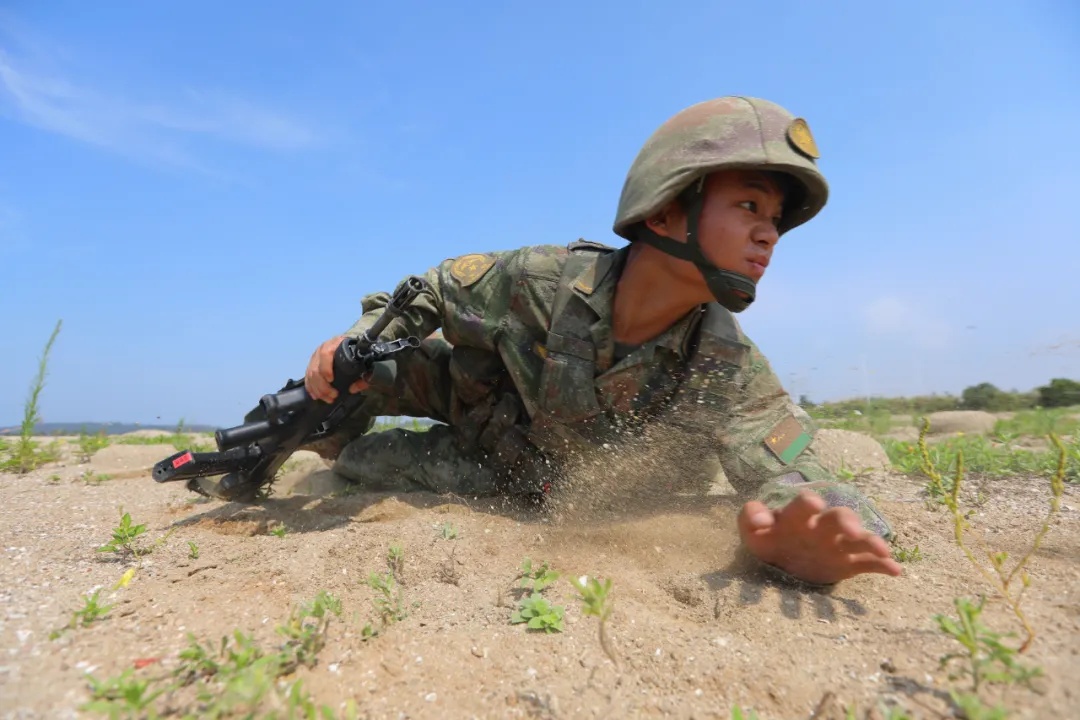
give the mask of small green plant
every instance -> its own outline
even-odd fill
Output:
[[[404,606],[404,602],[400,586],[396,581],[392,572],[383,574],[371,572],[369,576],[367,583],[376,593],[373,603],[379,616],[381,625],[385,627],[402,620],[408,616]]]
[[[917,544],[912,548],[905,548],[898,545],[893,549],[892,554],[893,558],[898,562],[904,563],[911,562],[916,562],[923,559],[923,555],[919,546]]]
[[[1066,455],[1062,441],[1052,434],[1051,441],[1059,451],[1058,466],[1050,481],[1051,496],[1049,509],[1040,526],[1029,549],[1010,569],[1006,568],[1008,552],[994,552],[983,546],[981,552],[989,561],[989,569],[981,563],[966,543],[964,533],[969,528],[968,515],[962,508],[959,494],[964,474],[964,461],[962,452],[957,458],[956,473],[951,483],[947,483],[936,469],[926,453],[924,438],[930,423],[925,420],[919,442],[924,449],[924,471],[930,479],[929,483],[932,491],[949,510],[954,520],[954,538],[957,545],[980,574],[1002,598],[1024,628],[1025,638],[1018,652],[1025,652],[1036,635],[1021,608],[1023,595],[1030,583],[1030,578],[1026,571],[1027,564],[1041,545],[1043,539],[1048,531],[1053,517],[1059,510],[1064,487]],[[1017,579],[1021,582],[1019,591],[1014,591],[1014,583]]]
[[[85,597],[84,606],[78,610],[74,611],[72,621],[72,626],[79,625],[85,627],[106,617],[113,606],[110,604],[100,604],[99,599],[100,589]]]
[[[745,711],[737,704],[732,707],[731,716],[731,720],[761,720],[757,714],[756,711],[752,710]]]
[[[284,538],[288,532],[287,527],[283,524],[279,524],[278,526],[268,531],[271,534],[279,538]]]
[[[555,582],[560,576],[558,573],[550,569],[546,561],[542,562],[538,567],[534,569],[530,557],[525,557],[522,563],[520,572],[516,579],[521,579],[520,587],[535,592],[541,592],[547,587]]]
[[[302,605],[293,611],[285,625],[278,626],[277,631],[288,639],[285,650],[295,657],[295,665],[313,666],[317,655],[324,646],[326,633],[332,616],[341,617],[341,601],[326,591],[320,591],[312,603]]]
[[[89,462],[94,454],[108,445],[109,441],[104,429],[100,430],[96,435],[90,435],[86,433],[85,429],[81,429],[78,441],[80,458],[84,462]]]
[[[564,610],[563,606],[553,605],[538,592],[533,592],[531,595],[521,600],[511,616],[511,624],[526,623],[529,630],[535,630],[550,633],[563,631]]]
[[[971,676],[971,692],[965,692],[952,688],[949,692],[954,705],[970,720],[989,720],[1006,717],[1006,711],[1000,707],[986,707],[978,694],[983,682],[1006,683],[1027,683],[1041,674],[1041,668],[1023,666],[1017,658],[1031,646],[1036,635],[1021,607],[1023,596],[1032,581],[1025,568],[1041,544],[1054,515],[1059,511],[1066,470],[1066,450],[1059,438],[1051,434],[1050,441],[1058,450],[1057,468],[1050,480],[1051,499],[1049,509],[1037,531],[1030,547],[1010,569],[1007,565],[1009,554],[1003,551],[993,551],[983,544],[979,549],[988,562],[988,567],[979,560],[965,538],[970,513],[961,506],[960,495],[964,474],[964,454],[957,453],[955,475],[949,483],[940,475],[926,449],[924,438],[930,424],[924,419],[919,439],[923,473],[929,478],[928,489],[932,497],[947,508],[953,517],[954,541],[971,564],[1013,613],[1024,630],[1024,640],[1016,649],[1007,645],[1001,639],[1013,636],[992,631],[980,622],[986,598],[982,597],[977,605],[967,598],[954,598],[958,618],[934,615],[939,629],[959,643],[964,651],[947,654],[941,658],[942,668],[957,659],[967,662],[961,673]],[[1019,590],[1014,586],[1019,579]]]
[[[133,676],[133,669],[127,668],[117,677],[100,680],[92,676],[88,677],[92,700],[81,707],[83,711],[105,714],[111,718],[128,717],[146,718],[153,720],[160,717],[153,705],[154,701],[170,688],[162,687],[151,690],[154,681],[150,679],[138,679]]]
[[[441,528],[441,537],[444,539],[456,539],[458,536],[458,531],[451,522],[445,522]]]
[[[44,351],[39,361],[38,371],[31,385],[30,391],[25,403],[19,438],[10,452],[10,456],[0,463],[0,470],[12,470],[18,473],[27,473],[46,463],[59,459],[59,446],[55,442],[43,449],[33,439],[34,430],[40,419],[39,402],[41,393],[44,387],[49,354],[62,326],[62,320],[59,320],[46,344]]]
[[[197,559],[199,556],[199,548],[196,543],[188,540],[189,552],[189,558],[193,559]]]
[[[106,618],[113,605],[101,603],[99,599],[100,590],[96,590],[91,594],[84,596],[84,603],[82,607],[72,612],[72,617],[67,625],[49,633],[49,639],[55,639],[61,636],[65,630],[81,627],[87,627]]]
[[[112,538],[110,542],[98,548],[98,552],[111,552],[120,555],[130,554],[137,557],[140,553],[140,549],[136,547],[135,540],[146,532],[146,524],[134,525],[130,515],[120,508],[121,516],[119,525],[112,532]]]
[[[97,473],[86,469],[80,476],[84,483],[89,486],[98,486],[111,479],[111,475],[104,473]]]
[[[963,652],[945,654],[941,659],[941,666],[945,667],[954,660],[960,660],[966,663],[958,675],[951,675],[950,680],[967,675],[972,679],[972,690],[977,693],[983,682],[1016,683],[1028,683],[1032,679],[1041,675],[1041,669],[1024,667],[1017,660],[1018,650],[1001,643],[1002,637],[1012,636],[993,632],[980,622],[986,598],[982,597],[977,605],[963,597],[953,599],[958,614],[955,618],[939,614],[934,617],[940,629],[963,646]]]
[[[387,564],[389,569],[395,580],[400,583],[402,580],[404,568],[404,560],[403,549],[400,544],[396,543],[389,547],[387,555]]]
[[[606,631],[606,624],[609,619],[613,608],[613,604],[609,597],[612,584],[610,577],[602,582],[597,578],[589,576],[583,576],[577,579],[570,578],[571,583],[577,591],[583,604],[583,615],[597,617],[599,621],[599,639],[602,649],[611,661],[618,667],[618,662],[616,654]]]
[[[285,623],[276,629],[285,639],[285,643],[272,651],[261,647],[251,635],[234,630],[231,637],[223,636],[218,648],[200,643],[193,634],[188,634],[189,646],[179,652],[180,666],[166,675],[143,679],[137,678],[130,667],[114,678],[103,680],[88,676],[92,700],[80,709],[114,717],[154,718],[178,715],[188,718],[254,717],[335,720],[354,720],[359,716],[355,702],[348,703],[342,716],[326,705],[317,706],[299,680],[284,681],[302,665],[313,666],[324,642],[331,615],[340,616],[341,606],[337,599],[323,590],[312,602],[295,608]],[[172,691],[193,685],[198,685],[197,700],[192,707],[177,709]],[[156,707],[154,701],[164,693],[170,698],[164,707]]]

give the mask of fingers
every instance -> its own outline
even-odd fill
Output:
[[[327,402],[333,402],[338,394],[331,384],[333,380],[333,357],[342,340],[342,336],[329,339],[321,344],[312,355],[305,376],[305,386],[313,398]]]
[[[874,573],[897,577],[903,573],[900,565],[890,557],[884,558],[875,555],[865,554],[851,555],[847,564],[847,569],[850,573],[849,577],[865,573]]]
[[[815,517],[821,514],[825,507],[824,500],[817,494],[809,491],[803,490],[780,511],[781,522],[791,528],[811,528],[815,523]]]
[[[868,531],[864,529],[858,516],[854,511],[847,507],[833,507],[823,512],[818,522],[819,527],[823,533],[828,533],[838,536],[838,540],[846,540],[851,541],[858,540],[866,536]]]
[[[749,501],[743,505],[738,517],[739,532],[744,535],[755,534],[772,527],[776,522],[772,511],[760,501]]]

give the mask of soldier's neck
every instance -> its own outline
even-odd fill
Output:
[[[670,328],[692,310],[709,301],[711,296],[693,265],[670,257],[649,246],[637,245],[632,247],[617,284],[613,304],[612,331],[614,341],[630,345],[638,345],[656,337]],[[682,264],[693,268],[694,275],[688,274]]]

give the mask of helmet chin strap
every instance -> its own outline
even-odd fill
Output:
[[[682,243],[656,233],[647,227],[642,225],[635,239],[650,245],[664,253],[695,264],[717,302],[730,311],[737,313],[743,311],[756,299],[756,284],[747,276],[717,267],[704,256],[698,238],[698,225],[703,203],[703,193],[704,177],[685,191],[681,199],[687,216],[687,240]]]

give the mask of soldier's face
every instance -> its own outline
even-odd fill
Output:
[[[773,250],[779,239],[778,227],[781,221],[784,196],[780,186],[769,173],[739,170],[713,174],[706,182],[706,191],[699,223],[699,242],[705,255],[718,267],[749,276],[756,281],[761,279],[771,259]]]
[[[699,242],[706,257],[718,267],[748,276],[756,282],[764,275],[779,237],[777,228],[781,220],[784,197],[782,186],[772,174],[760,171],[742,170],[716,172],[707,178],[699,225]],[[664,213],[663,234],[682,242],[686,241],[686,218],[679,204],[675,203]]]

